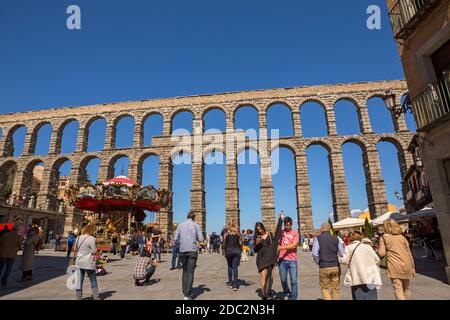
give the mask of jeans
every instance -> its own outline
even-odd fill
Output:
[[[69,258],[72,251],[73,244],[69,244],[68,247],[67,253],[67,257]]]
[[[252,256],[254,255],[253,243],[253,239],[252,238],[249,242],[249,246],[250,250],[249,254]]]
[[[152,249],[155,259],[156,257],[158,261],[161,261],[161,251],[159,245],[158,246],[157,242],[152,242]]]
[[[139,255],[142,256],[144,249],[144,245],[145,244],[141,243],[139,245]]]
[[[351,286],[352,298],[354,300],[377,300],[377,289],[375,288],[369,289],[367,285],[364,284],[362,285]]]
[[[233,252],[229,254],[226,254],[227,264],[228,262],[228,275],[229,283],[234,286],[232,287],[237,287],[238,285],[238,267],[240,260],[240,256],[241,256],[240,252]]]
[[[187,297],[191,296],[194,278],[194,272],[196,264],[198,257],[198,252],[194,251],[190,252],[182,252],[179,254],[183,269],[182,280],[182,288],[184,296]]]
[[[298,292],[297,282],[298,268],[296,260],[279,260],[279,273],[281,282],[285,296],[289,296],[291,300],[297,300]],[[291,289],[289,289],[287,278],[287,273],[289,272],[290,279]]]
[[[121,249],[120,253],[121,259],[124,259],[125,258],[127,246],[125,245],[121,245]]]
[[[5,258],[0,258],[0,275],[2,275],[1,279],[1,283],[2,285],[6,285],[10,272],[14,263],[15,259]],[[3,275],[2,274],[3,271]]]
[[[91,283],[91,288],[96,288],[98,287],[97,283],[96,270],[94,270],[78,268],[77,270],[78,274],[78,280],[76,288],[76,290],[82,290],[85,274],[86,272]]]
[[[174,245],[172,249],[172,264],[171,266],[172,268],[181,267],[181,263],[180,259],[179,254],[180,245],[178,244],[179,245]]]

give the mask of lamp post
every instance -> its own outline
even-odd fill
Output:
[[[403,104],[397,104],[396,102],[396,98],[395,94],[390,91],[386,91],[384,96],[382,98],[385,104],[395,119],[398,119],[402,113],[406,113],[407,110],[410,110],[412,112],[410,105],[411,103],[409,97],[410,96],[407,96]]]

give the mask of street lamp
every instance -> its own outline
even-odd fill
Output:
[[[409,95],[407,96],[402,105],[396,103],[396,96],[390,91],[386,91],[384,96],[382,98],[385,104],[391,113],[395,118],[396,119],[398,119],[402,113],[406,113],[407,109],[411,110],[410,104],[411,104],[410,100]]]
[[[397,200],[403,200],[403,197],[400,197],[400,193],[397,191],[395,191],[394,194]]]

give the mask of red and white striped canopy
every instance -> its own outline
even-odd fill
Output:
[[[125,176],[118,176],[110,180],[108,180],[103,182],[103,185],[107,186],[115,184],[123,184],[128,186],[129,187],[136,185],[138,185],[137,182],[134,181],[130,179]]]

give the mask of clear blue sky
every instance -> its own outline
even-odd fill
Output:
[[[403,78],[403,72],[392,33],[384,0],[310,1],[287,0],[279,1],[258,0],[130,1],[97,0],[49,1],[0,0],[0,109],[1,113],[34,110],[55,107],[243,90]],[[316,226],[326,220],[331,209],[330,181],[325,150],[312,146],[308,151],[314,220]],[[224,188],[225,182],[225,165],[214,165],[206,167],[207,232],[219,231],[225,220]],[[239,165],[239,185],[243,228],[251,228],[260,217],[259,165]],[[292,153],[281,149],[281,171],[273,177],[276,211],[283,209],[289,215],[296,217],[295,180]],[[361,152],[356,145],[348,144],[343,149],[351,209],[366,209],[367,202]],[[395,147],[381,142],[378,146],[389,201],[398,205],[393,192],[401,188]],[[189,207],[190,165],[180,165],[174,167],[174,216],[176,221],[183,220]],[[324,135],[323,113],[316,105],[302,107],[303,134],[311,136]],[[357,119],[351,105],[344,103],[336,107],[338,132],[342,134],[357,132]],[[391,132],[393,128],[383,104],[375,99],[368,104],[373,128],[378,132]],[[80,5],[82,15],[81,30],[70,31],[66,27],[66,9],[71,4]],[[378,4],[382,10],[381,30],[366,29],[367,6]],[[150,158],[145,162],[144,183],[157,184],[158,160]],[[254,127],[257,119],[252,109],[242,109],[235,127]],[[104,123],[95,123],[89,150],[102,149]],[[269,112],[269,128],[285,127],[287,113],[277,106],[277,112]],[[127,146],[132,138],[132,121],[126,119],[121,125],[119,146]],[[70,152],[75,147],[74,134],[77,126],[74,122],[65,134],[63,152]],[[151,119],[146,125],[146,144],[150,143],[151,136],[161,131],[160,119]],[[37,152],[46,154],[49,130],[44,128],[38,142]],[[206,119],[208,127],[223,128],[224,123],[219,112]],[[185,114],[176,119],[175,128],[190,127],[190,114]],[[89,163],[89,175],[94,180],[99,163]],[[116,173],[126,170],[126,161],[118,161]],[[62,168],[63,173],[69,171],[70,163]],[[408,115],[408,126],[413,128],[412,119]],[[18,141],[23,133],[17,132]]]

